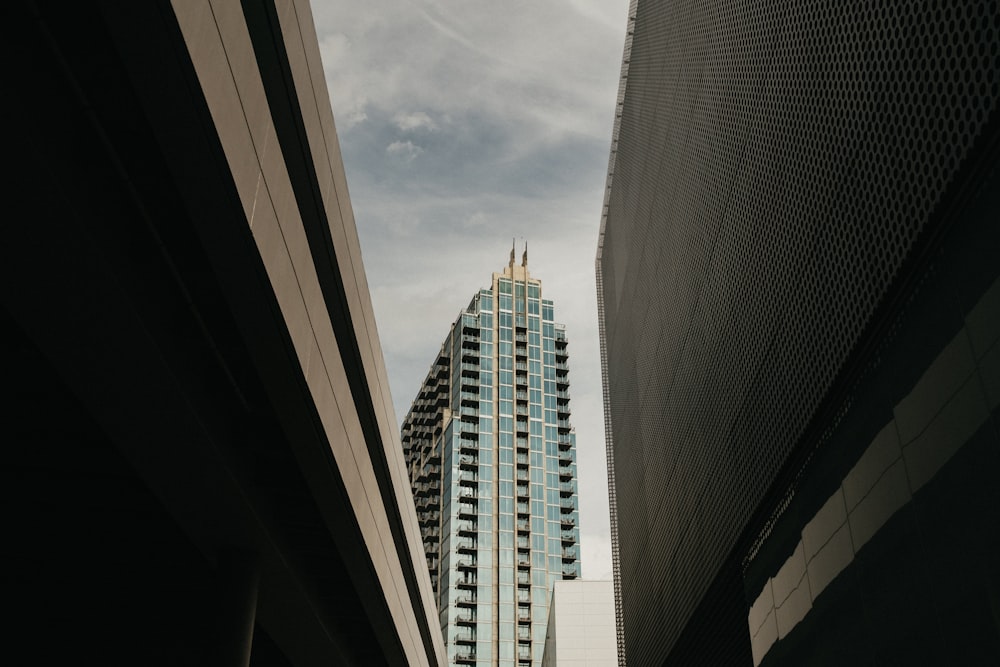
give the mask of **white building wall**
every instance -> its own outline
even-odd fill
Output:
[[[542,667],[618,667],[613,581],[566,580],[554,582]]]

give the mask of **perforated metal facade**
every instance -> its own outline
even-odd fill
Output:
[[[633,4],[621,102],[613,142],[598,260],[614,470],[622,621],[629,664],[657,665],[699,646],[698,631],[705,630],[724,665],[751,661],[742,591],[735,595],[743,553],[737,548],[783,468],[820,421],[831,396],[865,355],[878,324],[897,301],[905,300],[921,258],[947,226],[946,212],[971,179],[971,166],[995,142],[1000,80],[1000,12],[995,2],[906,3],[886,2],[641,2]],[[700,629],[690,620],[714,615],[720,625]]]

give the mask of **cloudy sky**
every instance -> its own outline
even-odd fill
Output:
[[[527,241],[531,274],[543,280],[543,295],[555,302],[556,320],[568,325],[572,420],[577,432],[583,577],[611,578],[611,565],[595,290],[594,263],[628,4],[627,0],[365,0],[311,0],[397,419],[402,420],[451,324],[477,289],[489,285],[491,273],[505,267],[514,238],[518,257]]]

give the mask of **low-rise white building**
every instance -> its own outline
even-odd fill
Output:
[[[542,663],[542,667],[618,667],[616,634],[616,625],[613,581],[564,580],[555,582],[549,609],[548,625]]]

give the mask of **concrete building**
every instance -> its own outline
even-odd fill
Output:
[[[597,257],[620,625],[629,665],[1000,664],[1000,502],[997,406],[1000,402],[1000,216],[1000,57],[997,52],[1000,18],[995,1],[973,0],[946,3],[672,2],[636,1],[631,9]]]
[[[575,580],[557,582],[553,587],[542,667],[618,667],[614,585],[612,581]]]
[[[492,276],[490,287],[479,290],[452,326],[402,426],[402,442],[410,475],[431,576],[451,664],[485,667],[539,667],[544,650],[549,590],[556,581],[579,577],[579,543],[574,432],[569,420],[568,342],[564,326],[555,322],[553,301],[543,298],[541,281],[529,276],[526,249],[518,266],[512,249],[508,267]]]
[[[445,654],[391,403],[309,5],[305,2],[16,2],[5,8],[5,235],[0,247],[4,365],[3,547],[6,660],[43,664],[166,665],[443,665]]]

